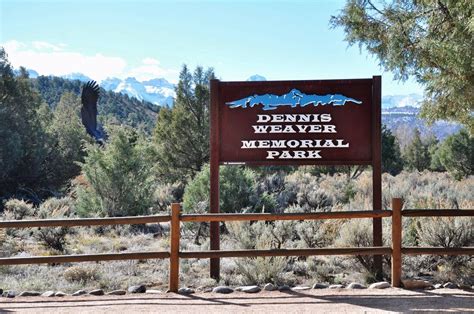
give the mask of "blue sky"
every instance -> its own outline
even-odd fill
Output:
[[[395,94],[422,93],[422,88],[412,81],[402,83],[394,82],[392,73],[384,73],[375,58],[357,47],[347,47],[342,29],[329,29],[329,19],[343,7],[344,1],[337,0],[293,1],[67,1],[43,1],[1,0],[0,44],[5,47],[13,66],[25,65],[43,74],[61,75],[72,72],[81,72],[98,80],[111,76],[123,77],[134,76],[141,80],[157,77],[164,77],[175,82],[182,64],[192,67],[199,65],[214,67],[218,77],[224,80],[244,80],[254,74],[260,74],[270,80],[293,79],[320,79],[369,77],[383,74],[383,95]]]

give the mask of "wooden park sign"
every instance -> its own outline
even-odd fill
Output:
[[[375,76],[371,79],[295,81],[227,82],[211,80],[211,213],[219,212],[219,165],[370,165],[373,169],[373,210],[381,210],[381,76]],[[219,232],[218,223],[214,221],[211,225],[211,250],[219,250]],[[382,230],[380,218],[374,218],[374,246],[382,246]],[[219,278],[219,259],[211,259],[211,277]],[[377,255],[376,264],[381,267],[381,257]]]

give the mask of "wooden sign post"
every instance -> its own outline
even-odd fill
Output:
[[[229,82],[211,81],[211,116],[210,213],[219,213],[219,165],[253,165],[257,166],[278,165],[371,165],[373,170],[373,210],[381,210],[381,76],[375,76],[370,79],[297,81]],[[210,250],[219,250],[219,222],[210,222]],[[382,226],[380,218],[374,218],[373,225],[374,246],[382,246]],[[211,278],[219,278],[219,258],[211,258]],[[382,262],[381,256],[375,256],[376,271],[380,277]]]

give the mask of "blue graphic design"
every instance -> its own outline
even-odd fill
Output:
[[[289,106],[293,108],[300,106],[303,107],[310,105],[318,106],[319,105],[327,105],[342,106],[346,104],[346,102],[352,102],[356,104],[361,104],[361,101],[338,94],[319,95],[313,94],[307,94],[303,93],[297,89],[292,89],[289,93],[281,95],[268,94],[260,95],[255,94],[255,95],[226,103],[231,108],[236,108],[240,107],[242,108],[253,107],[260,104],[263,105],[263,110],[273,110],[281,106]]]

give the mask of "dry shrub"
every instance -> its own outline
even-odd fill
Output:
[[[288,258],[284,257],[258,257],[254,258],[249,258],[239,259],[235,261],[237,267],[236,272],[241,275],[242,284],[247,285],[263,284],[267,283],[284,284],[293,284],[294,280],[289,279],[285,271],[288,264],[287,262]]]
[[[60,252],[65,252],[67,241],[66,236],[72,232],[71,228],[65,227],[41,228],[40,226],[34,233],[35,238],[45,247]],[[56,199],[58,198],[51,198],[42,203],[38,212],[38,218],[42,219],[49,218],[67,218],[73,216],[74,214],[71,203],[73,202],[68,198]]]
[[[93,267],[87,266],[74,266],[70,267],[65,270],[63,275],[65,280],[72,283],[72,282],[76,282],[85,283],[89,281],[94,281],[98,279],[99,277],[97,269]]]
[[[335,245],[339,247],[369,247],[373,245],[372,226],[372,221],[365,219],[364,220],[358,219],[348,220],[342,227],[340,231],[339,237],[335,240]],[[360,255],[356,255],[354,258],[365,270],[370,272],[374,272],[374,262],[372,256]]]
[[[419,241],[422,246],[440,247],[471,247],[474,243],[474,218],[468,217],[430,217],[421,219],[417,224],[417,230]],[[474,261],[472,256],[427,256],[426,259],[432,260],[433,270],[438,280],[444,281],[450,281],[470,285],[474,284]]]
[[[443,247],[466,247],[474,244],[474,218],[468,217],[429,217],[420,219],[419,224],[417,224],[417,230],[420,241],[421,244],[426,246]]]
[[[291,238],[294,237],[296,222],[290,221],[277,221],[273,223],[258,222],[254,223],[245,222],[241,223],[234,222],[228,224],[230,238],[235,239],[235,244],[238,248],[245,249],[261,249],[282,248],[291,245]],[[289,263],[290,259],[285,257],[259,257],[253,258],[235,259],[235,272],[239,277],[239,283],[247,285],[250,284],[262,284],[270,282],[277,284],[292,284],[295,280],[294,276],[288,273],[291,269]]]
[[[3,215],[5,220],[21,220],[26,217],[33,215],[34,211],[33,209],[33,205],[22,200],[14,199],[10,199],[5,203],[4,207],[4,211]]]

